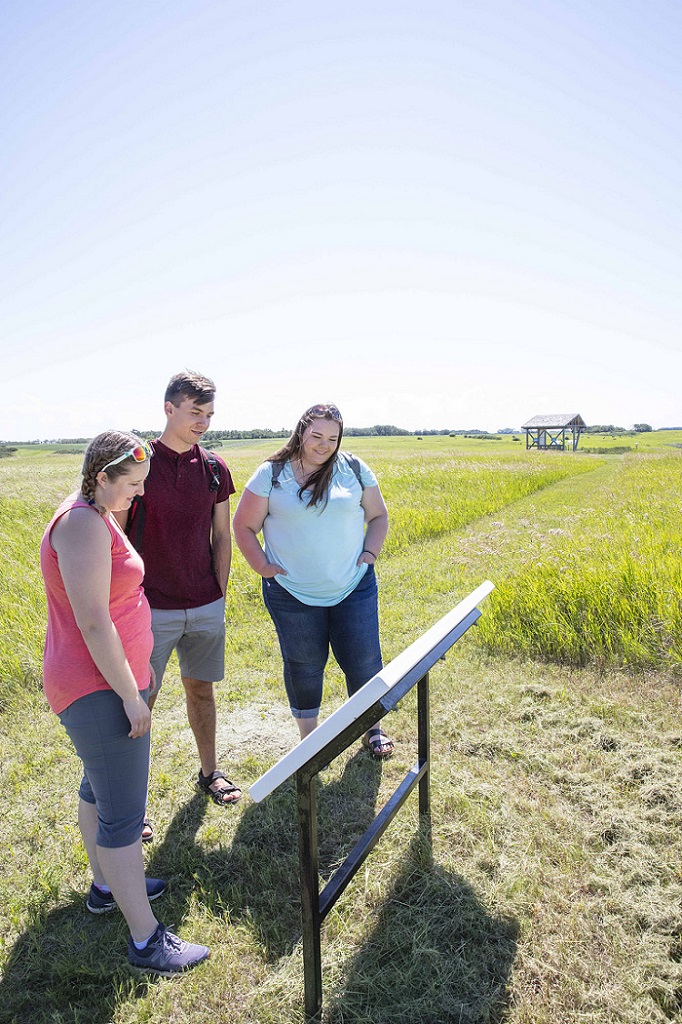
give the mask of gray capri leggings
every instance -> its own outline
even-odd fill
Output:
[[[121,848],[133,844],[141,835],[147,795],[150,753],[150,733],[134,739],[129,738],[130,725],[120,697],[112,690],[102,690],[80,697],[59,714],[60,720],[70,738],[83,765],[84,773],[78,794],[85,802],[96,805],[98,818],[97,845],[106,848]],[[145,689],[140,695],[146,700],[149,691]]]

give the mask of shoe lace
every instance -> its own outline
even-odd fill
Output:
[[[163,941],[165,946],[173,949],[177,951],[180,951],[182,947],[182,940],[177,936],[171,932],[165,931]]]

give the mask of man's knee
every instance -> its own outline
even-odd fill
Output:
[[[183,676],[182,681],[186,693],[187,699],[198,703],[203,702],[213,702],[214,698],[214,684],[211,682]]]

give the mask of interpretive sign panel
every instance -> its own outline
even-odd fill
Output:
[[[249,794],[258,803],[315,756],[340,733],[379,700],[389,695],[393,687],[438,644],[440,640],[456,629],[495,587],[491,582],[485,581],[426,632],[385,667],[257,780],[249,789]]]

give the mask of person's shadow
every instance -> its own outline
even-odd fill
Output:
[[[517,924],[494,918],[483,908],[466,880],[430,863],[428,840],[419,832],[413,841],[389,893],[383,896],[373,929],[362,949],[342,968],[343,981],[329,987],[325,981],[325,1020],[332,1024],[350,1021],[485,1024],[501,1021],[508,1002],[507,983],[516,948]],[[196,838],[208,806],[204,795],[196,794],[180,808],[147,863],[147,874],[169,879],[169,891],[153,908],[171,929],[180,931],[189,907],[197,900],[217,917],[255,929],[265,959],[272,964],[296,951],[301,934],[296,791],[293,778],[260,803],[245,807],[230,844],[206,850]],[[0,1024],[58,1020],[63,1024],[110,1024],[121,1004],[147,995],[157,978],[131,972],[126,961],[127,927],[120,912],[96,918],[85,910],[83,893],[73,893],[67,904],[35,918],[11,951],[0,987]],[[337,782],[321,774],[318,805],[320,873],[323,885],[374,818],[383,767],[359,751],[348,760]],[[323,933],[323,980],[325,975],[325,938]]]
[[[63,905],[46,914],[36,913],[27,929],[18,939],[8,958],[0,986],[0,1024],[25,1024],[29,1021],[58,1021],[62,1024],[111,1024],[119,1004],[146,995],[156,977],[132,972],[127,963],[128,928],[122,914],[115,910],[105,915],[93,916],[85,907],[85,893],[72,891]],[[200,824],[205,808],[205,798],[195,797],[176,814],[163,842],[156,849],[146,867],[146,874],[169,879],[170,891],[152,908],[163,921],[181,925],[192,887],[189,866],[195,858],[193,837]]]
[[[295,780],[290,778],[261,803],[248,806],[242,815],[230,846],[203,853],[192,868],[195,880],[201,887],[203,901],[215,914],[227,913],[232,921],[242,921],[255,930],[264,956],[272,963],[293,951],[301,937],[301,916],[297,822],[297,802]],[[360,750],[346,762],[339,780],[329,782],[322,772],[318,791],[319,863],[322,884],[351,849],[375,816],[376,799],[381,779],[381,765],[371,761],[366,752]],[[343,838],[339,837],[339,820],[343,822]]]
[[[152,905],[156,916],[179,932],[190,905],[196,898],[216,916],[255,927],[269,963],[293,951],[300,938],[300,906],[295,783],[291,779],[263,802],[245,808],[230,845],[206,851],[196,839],[209,805],[204,794],[197,793],[176,812],[161,843],[155,845],[145,867],[148,875],[168,879],[170,891]],[[72,892],[61,906],[45,914],[37,912],[9,955],[0,985],[0,1024],[24,1024],[28,1021],[60,1020],[60,1024],[110,1024],[120,1004],[146,995],[158,978],[130,971],[127,962],[128,929],[120,911],[94,917],[85,908],[85,892]],[[341,780],[325,785],[323,777],[319,800],[321,872],[329,872],[329,861],[339,853],[338,841],[325,840],[338,823],[338,801],[351,801],[356,816],[355,829],[348,829],[343,841],[347,853],[374,816],[374,807],[381,771],[360,752],[347,762]]]
[[[323,1018],[326,1024],[349,1024],[353,1021],[376,1024],[497,1024],[505,1019],[509,1006],[509,979],[516,952],[519,928],[517,921],[491,915],[466,879],[433,863],[428,826],[415,832],[388,892],[382,893],[372,928],[362,947],[338,969],[333,941],[322,934]],[[231,912],[255,926],[265,954],[271,963],[294,952],[301,939],[300,897],[295,782],[291,779],[258,805],[250,806],[243,815],[230,849],[209,854],[198,871],[207,895],[227,901]],[[322,886],[375,818],[383,765],[358,751],[346,763],[338,781],[328,781],[324,771],[320,778],[318,805],[319,861]],[[379,846],[366,863],[372,871],[372,857],[382,858]],[[353,881],[344,900],[353,900]],[[390,826],[381,843],[391,843]]]
[[[384,898],[371,932],[363,946],[343,969],[343,982],[324,994],[324,1024],[350,1024],[354,1021],[383,1024],[503,1024],[509,1008],[509,979],[515,956],[519,930],[516,920],[493,917],[483,906],[468,881],[431,863],[429,838],[418,831],[408,849],[400,873]]]

